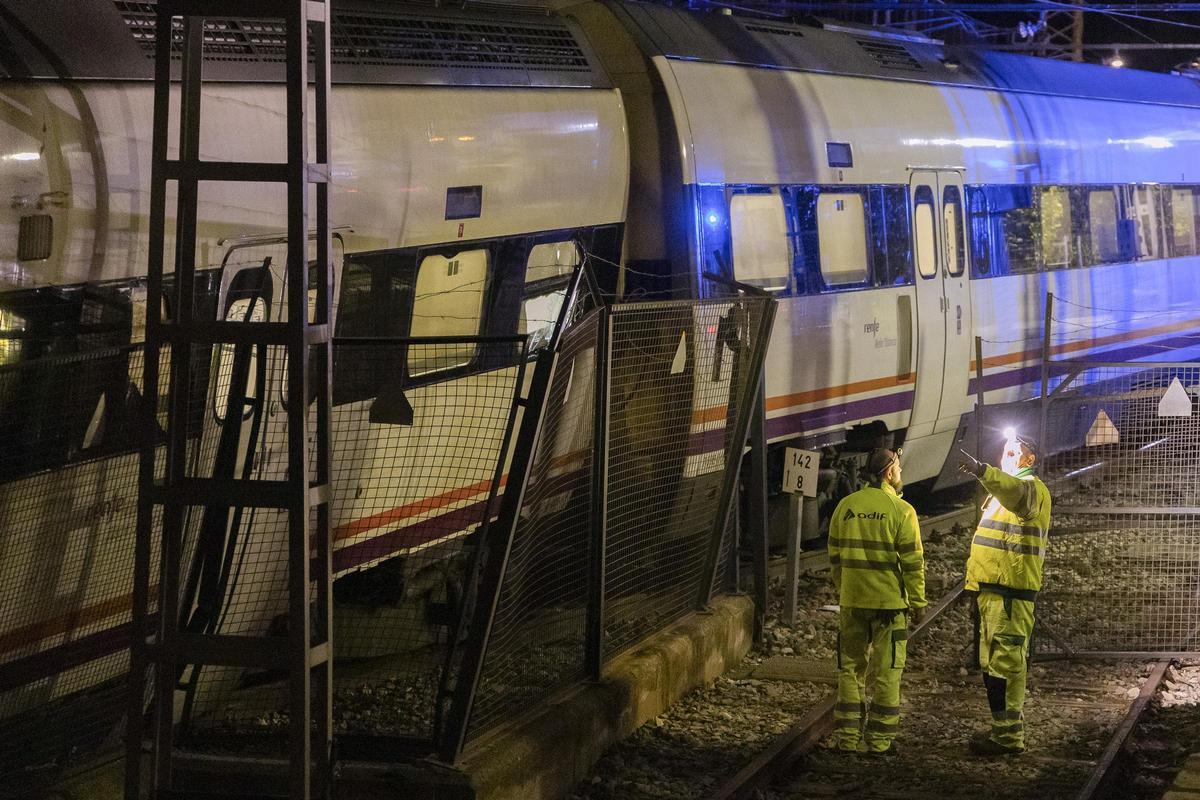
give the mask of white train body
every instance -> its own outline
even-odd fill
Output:
[[[489,312],[506,280],[559,278],[574,261],[572,242],[596,256],[608,288],[628,296],[700,294],[705,271],[770,288],[780,300],[767,362],[767,419],[770,441],[839,445],[863,430],[903,437],[908,481],[937,478],[974,402],[973,337],[983,336],[986,401],[1028,398],[1036,388],[1045,291],[1063,299],[1053,351],[1115,360],[1133,357],[1194,358],[1200,200],[1200,89],[1188,80],[948,51],[935,43],[683,12],[659,6],[593,4],[569,8],[581,60],[572,69],[443,72],[397,67],[391,81],[364,68],[335,85],[331,106],[334,174],[330,218],[342,228],[337,307],[339,336],[352,315],[348,275],[420,269],[427,259],[459,259],[487,282],[466,322],[426,327],[409,306],[373,317],[350,334],[513,334],[535,330],[518,309],[502,319]],[[151,95],[146,58],[109,5],[92,32],[126,48],[94,48],[115,63],[141,59],[138,79],[115,79],[103,56],[80,54],[80,80],[53,80],[54,64],[0,81],[0,319],[3,362],[75,352],[95,332],[77,318],[67,333],[34,317],[47,297],[69,309],[89,307],[74,294],[91,285],[126,311],[124,341],[139,341],[148,240]],[[128,568],[136,486],[106,484],[104,475],[131,474],[132,454],[88,460],[86,440],[73,446],[78,459],[16,474],[0,487],[0,518],[7,538],[0,563],[0,608],[24,609],[0,635],[0,668],[69,654],[73,664],[107,657],[104,670],[61,670],[54,679],[15,690],[0,681],[2,715],[17,713],[120,673],[119,629],[128,619],[128,583],[97,578]],[[359,397],[342,403],[345,424],[373,430],[371,448],[345,439],[335,455],[355,489],[336,501],[339,575],[463,534],[431,523],[486,499],[487,482],[460,480],[454,449],[429,450],[403,504],[380,515],[376,494],[392,491],[395,468],[381,444],[428,440],[438,420],[418,414],[413,428],[366,425],[369,403]],[[201,191],[201,260],[212,267],[212,314],[245,313],[235,286],[236,274],[259,265],[272,246],[230,251],[285,227],[283,194],[226,185]],[[216,159],[274,160],[283,150],[282,87],[243,79],[206,88],[201,154]],[[999,191],[1030,197],[1030,210],[1056,208],[1073,222],[1037,227],[1030,269],[1016,269],[1002,237],[986,236]],[[242,585],[236,633],[262,630],[281,609]],[[415,408],[436,406],[439,391],[472,395],[483,376],[455,374],[453,380],[427,382],[409,394]],[[279,402],[272,403],[255,466],[264,477],[278,477],[277,447]],[[3,12],[0,21],[65,33],[48,9]],[[719,409],[693,408],[690,424],[698,441],[722,418]],[[704,445],[688,452],[687,478],[711,473]],[[273,266],[270,314],[278,319],[283,283],[279,256]],[[265,564],[282,540],[259,536],[250,556]],[[31,496],[60,507],[59,517],[18,499]],[[567,32],[558,17],[520,23]],[[502,248],[515,241],[521,256],[500,264]],[[26,41],[20,52],[36,63],[46,54]],[[712,347],[712,331],[696,330],[695,347]],[[283,365],[271,361],[263,374],[278,385]],[[944,205],[947,189],[961,198],[958,212]],[[274,526],[264,514],[248,525]],[[451,196],[467,204],[452,215]]]
[[[333,176],[329,215],[336,232],[337,336],[473,336],[531,334],[530,347],[542,346],[582,247],[617,263],[628,188],[628,144],[621,98],[582,48],[569,69],[511,69],[497,76],[396,67],[338,74],[331,98]],[[97,333],[83,311],[63,332],[38,315],[46,303],[100,307],[100,345],[137,344],[144,336],[152,104],[144,54],[130,38],[112,59],[69,81],[17,78],[0,82],[0,181],[8,201],[0,209],[0,313],[5,386],[18,386],[25,365],[68,359]],[[10,447],[0,485],[0,521],[5,539],[0,596],[0,718],[18,714],[122,674],[126,660],[136,495],[135,441],[105,441],[102,422],[116,397],[97,388],[80,414],[89,419],[53,456],[24,464]],[[477,526],[489,489],[519,367],[461,370],[485,345],[426,347],[425,362],[414,346],[403,369],[415,378],[404,392],[415,413],[411,426],[369,422],[375,392],[335,392],[335,573],[342,576],[434,546],[448,546]],[[286,199],[280,186],[206,183],[200,191],[198,257],[204,273],[197,292],[213,316],[236,317],[283,319]],[[274,75],[265,82],[230,80],[205,85],[200,155],[216,160],[274,161],[285,155],[284,90]],[[224,633],[262,633],[284,609],[286,515],[265,511],[244,515],[220,625]],[[257,352],[251,360],[251,396],[265,386],[261,428],[249,452],[249,420],[237,446],[237,470],[247,461],[260,479],[283,479],[286,462],[285,366],[279,352]],[[221,438],[233,348],[214,348],[195,447],[211,450]],[[580,46],[564,22],[535,17],[513,24]],[[246,292],[249,286],[271,257],[265,292]],[[131,357],[129,381],[141,391],[140,350]],[[410,295],[380,293],[384,279],[408,288]],[[205,514],[199,509],[188,525],[192,542]],[[120,15],[102,8],[102,31]],[[368,359],[356,367],[363,374],[379,366]],[[227,684],[233,671],[209,671]],[[0,398],[6,411],[16,407],[12,396]],[[51,33],[73,17],[63,12]],[[28,681],[38,668],[51,678]],[[37,23],[38,11],[17,18]]]
[[[708,270],[772,289],[780,301],[766,367],[768,434],[772,442],[841,443],[854,429],[881,425],[904,442],[906,481],[938,477],[975,401],[974,336],[983,337],[985,403],[1027,399],[1037,391],[1046,292],[1060,298],[1052,352],[1110,360],[1134,358],[1191,359],[1200,353],[1186,334],[1200,327],[1197,232],[1200,87],[1187,79],[1011,56],[957,51],[918,37],[890,37],[856,27],[819,29],[633,4],[580,12],[594,27],[629,31],[627,47],[603,51],[625,96],[635,141],[659,140],[657,171],[677,178],[680,192],[630,197],[628,263],[667,261],[676,288]],[[1039,246],[1026,270],[987,272],[976,256],[990,245],[981,239],[971,202],[998,188],[1028,187],[1039,207],[1062,186],[1073,219],[1061,248],[1071,263],[1046,265],[1054,246]],[[898,281],[872,205],[875,191],[903,197],[901,246],[929,275],[910,262]],[[927,185],[934,200],[928,218],[918,219],[914,197]],[[654,233],[654,219],[671,220],[686,231],[674,239]],[[645,73],[620,72],[632,48],[645,55]],[[958,197],[957,225],[948,224],[943,196],[948,186]],[[641,182],[635,149],[634,187]],[[819,218],[804,231],[806,212]]]

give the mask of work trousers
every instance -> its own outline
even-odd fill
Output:
[[[1028,649],[1034,623],[1034,601],[1010,597],[984,590],[979,593],[977,603],[980,614],[979,657],[992,718],[991,740],[1005,747],[1024,749],[1023,706],[1026,684]]]
[[[838,695],[834,711],[835,725],[834,739],[837,747],[843,750],[858,750],[862,742],[867,750],[878,752],[886,751],[897,733],[900,715],[900,683],[905,662],[907,641],[906,617],[904,610],[884,610],[841,607],[839,619],[838,650]],[[874,678],[869,706],[866,687],[868,675]]]

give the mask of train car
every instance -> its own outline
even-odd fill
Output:
[[[335,573],[344,577],[434,547],[449,548],[477,523],[489,491],[501,430],[485,429],[482,420],[507,419],[519,365],[485,338],[528,334],[530,356],[546,344],[572,271],[586,252],[619,263],[628,184],[628,148],[622,101],[575,23],[542,13],[490,11],[484,15],[365,2],[339,4],[334,16],[331,220],[335,230],[336,337],[482,337],[388,352],[340,345],[335,377]],[[153,6],[94,2],[86,32],[76,25],[77,3],[1,5],[0,178],[6,200],[0,208],[0,440],[0,519],[5,539],[0,567],[0,718],[16,716],[124,675],[137,486],[132,416],[141,388],[151,141]],[[199,197],[197,315],[226,319],[283,320],[286,201],[277,187],[206,183]],[[197,509],[190,521],[183,607],[194,625],[234,633],[264,633],[284,610],[285,527],[277,514]],[[195,462],[226,476],[283,477],[285,367],[279,353],[222,346],[201,359],[189,416]],[[211,20],[207,32],[201,153],[216,160],[280,161],[284,154],[283,32],[258,22]],[[377,403],[389,378],[402,381],[412,420],[392,419]],[[472,432],[445,431],[455,408],[474,415]],[[429,581],[410,567],[395,580]],[[396,453],[416,454],[401,470]]]
[[[1196,358],[1197,245],[1200,142],[1191,132],[1200,120],[1200,89],[1192,79],[951,47],[923,37],[842,24],[805,24],[718,12],[699,14],[648,2],[573,6],[624,96],[634,148],[627,240],[626,285],[632,293],[689,295],[701,291],[703,272],[714,272],[769,290],[780,300],[766,368],[768,432],[771,442],[827,448],[829,497],[849,485],[856,459],[843,456],[883,443],[903,445],[906,480],[947,482],[976,397],[973,338],[984,338],[983,385],[987,405],[1029,398],[1037,391],[1045,295],[1051,291],[1059,301],[1052,351],[1110,360]]]
[[[849,26],[693,12],[650,3],[567,3],[558,12],[452,11],[352,0],[335,4],[332,220],[337,229],[335,331],[338,337],[530,335],[533,349],[545,340],[571,268],[591,256],[606,292],[627,300],[707,295],[710,273],[769,291],[780,300],[768,356],[766,413],[770,442],[826,448],[825,496],[835,501],[868,446],[903,443],[906,479],[942,482],[975,400],[973,336],[985,339],[983,388],[988,404],[1029,398],[1036,391],[1045,292],[1061,300],[1053,351],[1109,359],[1194,359],[1197,289],[1200,89],[1187,79],[950,48],[933,40]],[[6,542],[0,561],[0,718],[18,714],[115,678],[122,670],[136,486],[129,417],[140,392],[138,352],[145,314],[153,17],[147,4],[97,2],[83,30],[75,2],[0,3],[0,188],[0,437],[0,513]],[[429,434],[418,413],[413,428],[392,425],[369,441],[341,439],[336,567],[342,581],[463,538],[462,512],[485,501],[488,482],[463,480],[461,448],[421,452],[421,479],[403,486],[405,502],[379,508],[398,484],[382,444],[401,449]],[[212,318],[281,319],[283,197],[225,185],[201,193],[199,310]],[[213,158],[272,160],[283,150],[280,32],[223,19],[208,30],[202,153]],[[221,452],[223,469],[279,477],[283,364],[272,354],[215,348],[197,380],[195,450]],[[281,609],[252,585],[279,577],[274,521],[264,515],[219,526],[223,631],[248,633],[270,627]],[[642,418],[635,459],[676,458],[689,485],[662,488],[683,496],[711,485],[724,407],[708,407],[684,370],[673,408]],[[488,371],[478,342],[389,360],[409,384],[406,400],[418,408],[464,399],[498,405],[502,398],[481,383],[515,365]],[[370,428],[381,388],[350,352],[335,371],[334,400],[346,429]],[[675,319],[661,350],[669,362],[682,327],[693,331],[691,347],[714,352],[713,383],[728,383],[736,328]],[[614,390],[639,409],[638,375],[614,375]],[[694,446],[665,453],[685,428]],[[576,458],[582,438],[555,457]],[[55,678],[31,681],[52,664]],[[228,572],[250,564],[244,580]]]

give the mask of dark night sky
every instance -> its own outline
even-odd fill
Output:
[[[1195,49],[1177,50],[1148,50],[1126,51],[1122,53],[1127,66],[1140,69],[1168,71],[1178,64],[1200,58],[1200,12],[1184,12],[1141,14],[1130,13],[1142,17],[1159,17],[1170,22],[1155,22],[1094,12],[1085,13],[1085,43],[1165,43],[1196,44]],[[1020,21],[1036,21],[1037,14],[992,14],[983,13],[974,15],[981,21],[1014,30]],[[1098,62],[1112,55],[1111,51],[1085,51],[1085,60]]]

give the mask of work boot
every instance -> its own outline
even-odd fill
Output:
[[[994,757],[1018,755],[1024,752],[1024,747],[1007,747],[993,740],[988,732],[981,732],[972,737],[968,745],[969,751],[974,755],[986,757]]]
[[[869,756],[886,756],[895,754],[899,751],[897,745],[894,741],[889,743],[884,749],[875,749],[865,743],[860,747],[860,751]]]

